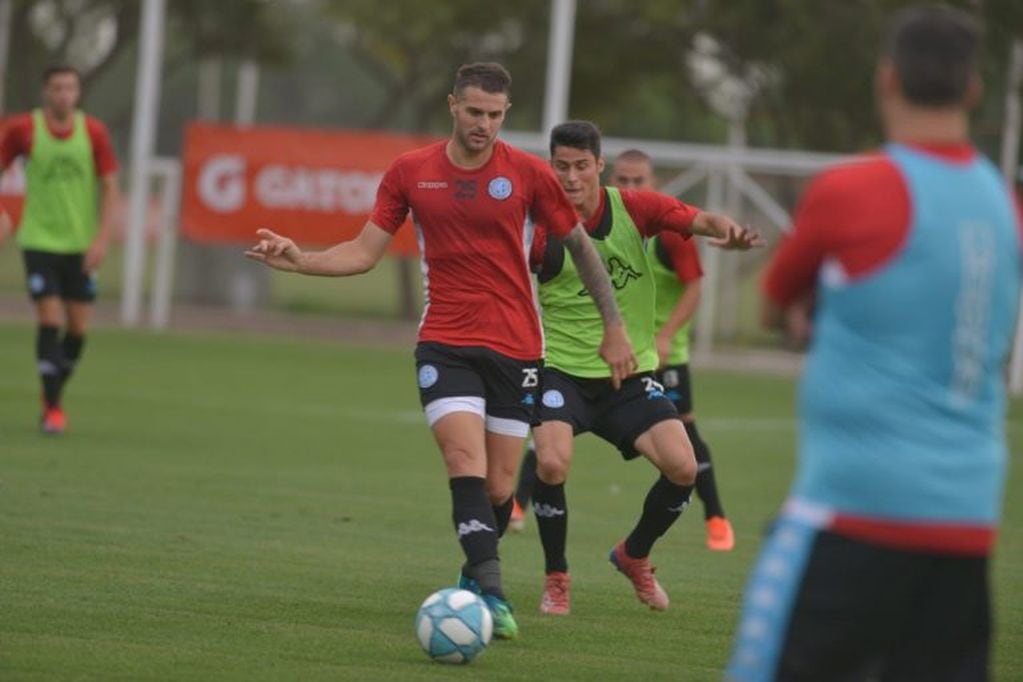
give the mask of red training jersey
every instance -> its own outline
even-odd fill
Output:
[[[499,140],[487,164],[471,171],[454,166],[446,154],[447,140],[401,155],[383,176],[370,221],[391,234],[395,233],[411,210],[420,250],[425,292],[425,306],[419,332],[419,342],[437,342],[455,346],[482,346],[517,360],[538,360],[542,355],[542,336],[527,259],[536,221],[545,224],[557,238],[567,236],[579,219],[548,164]]]
[[[667,258],[665,265],[671,268],[676,274],[679,281],[684,284],[689,284],[702,278],[703,273],[699,258],[697,246],[694,240],[688,239],[675,232],[664,231],[659,236],[658,256],[663,251]]]
[[[8,124],[6,132],[0,144],[0,169],[4,169],[20,156],[29,157],[32,149],[34,127],[31,112],[16,117]],[[104,177],[118,170],[118,163],[108,130],[99,120],[87,115],[85,119],[86,129],[91,142],[97,177]],[[73,127],[57,131],[48,120],[48,127],[51,134],[60,141],[69,138],[73,132]]]

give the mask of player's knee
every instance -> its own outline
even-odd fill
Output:
[[[545,484],[554,485],[564,483],[567,478],[571,457],[571,453],[557,448],[538,448],[537,453],[537,475]]]
[[[698,468],[693,449],[690,444],[686,443],[673,451],[670,456],[665,459],[660,468],[663,474],[672,482],[679,485],[693,485],[697,478]]]
[[[492,505],[496,506],[505,503],[511,498],[514,493],[514,479],[505,480],[494,480],[493,476],[488,476],[486,487],[488,497]]]
[[[485,472],[485,462],[481,454],[472,448],[456,444],[446,444],[442,450],[445,463],[449,476],[483,476]]]
[[[76,320],[72,318],[68,320],[67,329],[70,334],[77,336],[83,336],[88,332],[87,324],[83,321]]]

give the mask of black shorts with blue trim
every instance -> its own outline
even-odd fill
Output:
[[[543,390],[539,412],[540,422],[559,421],[572,425],[574,435],[591,432],[616,447],[627,461],[640,455],[635,446],[636,439],[657,423],[670,419],[678,419],[678,412],[650,371],[626,378],[618,390],[614,389],[610,380],[577,377],[547,366],[543,372]]]
[[[95,299],[97,291],[95,274],[84,272],[84,253],[63,254],[25,249],[23,255],[27,288],[31,299],[37,301],[43,298],[55,296],[68,301],[92,303]]]
[[[655,374],[656,380],[663,385],[665,393],[675,406],[680,415],[685,415],[693,412],[693,402],[690,376],[688,363],[683,364],[670,365],[658,370]]]
[[[420,342],[415,349],[417,376],[421,403],[424,408],[434,401],[445,398],[477,397],[485,400],[487,415],[537,425],[537,407],[542,377],[542,360],[525,361],[511,358],[486,347],[461,347],[433,342]]]

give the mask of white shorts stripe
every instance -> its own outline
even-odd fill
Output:
[[[485,418],[485,398],[473,396],[463,396],[461,397],[447,397],[437,399],[427,404],[424,409],[428,425],[431,427],[443,417],[456,412],[467,412],[477,415],[481,418]]]
[[[519,420],[495,417],[487,414],[486,419],[486,430],[495,434],[523,438],[529,436],[530,424]]]

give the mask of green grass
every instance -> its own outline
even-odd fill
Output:
[[[625,465],[609,447],[590,437],[581,438],[569,491],[572,510],[569,551],[574,581],[572,617],[543,619],[537,612],[543,569],[534,524],[502,544],[507,589],[518,610],[522,639],[496,643],[471,667],[431,664],[418,648],[411,621],[422,598],[453,581],[461,556],[452,531],[444,470],[418,409],[411,353],[241,337],[96,332],[66,400],[72,430],[63,438],[43,438],[35,430],[38,391],[31,362],[32,330],[27,324],[0,326],[0,680],[273,680],[592,679],[717,680],[726,661],[743,586],[765,526],[785,494],[793,465],[792,382],[780,379],[698,371],[695,391],[702,431],[713,449],[724,503],[735,523],[739,545],[731,555],[705,551],[698,505],[654,549],[661,579],[674,600],[668,613],[651,613],[636,602],[627,583],[608,566],[605,552],[630,528],[654,472],[642,461]],[[995,571],[997,613],[996,680],[1023,679],[1023,478],[1015,462]],[[1011,430],[1019,460],[1023,406],[1016,402]]]

